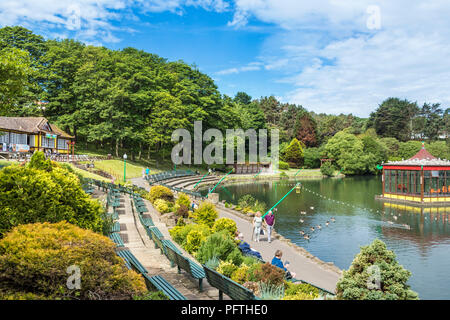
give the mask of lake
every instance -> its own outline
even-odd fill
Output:
[[[355,256],[360,250],[360,246],[367,245],[377,238],[385,242],[388,248],[394,251],[400,264],[413,273],[408,284],[419,294],[420,299],[450,299],[450,277],[447,273],[450,269],[450,208],[432,208],[423,209],[385,203],[374,199],[375,194],[381,194],[381,177],[366,176],[362,177],[332,178],[313,180],[299,180],[304,187],[299,194],[296,189],[276,208],[276,231],[296,244],[304,248],[323,261],[332,262],[342,269],[348,269]],[[285,195],[294,185],[296,181],[283,180],[279,181],[242,183],[226,186],[219,186],[214,190],[220,194],[220,199],[235,204],[242,195],[251,194],[257,199],[265,202],[269,208]],[[301,229],[312,237],[308,242],[300,233]],[[309,228],[320,224],[322,228],[313,232]],[[305,211],[306,215],[301,215],[300,211]],[[331,222],[331,217],[335,217],[335,222]],[[330,221],[329,226],[325,225],[326,221]],[[298,219],[304,219],[303,224]]]

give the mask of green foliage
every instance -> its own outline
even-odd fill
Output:
[[[193,215],[195,223],[207,225],[208,227],[212,227],[214,223],[218,216],[218,213],[215,207],[215,205],[208,201],[203,201],[199,206],[199,207],[194,213]]]
[[[450,159],[450,146],[444,141],[434,141],[436,142],[432,142],[426,146],[427,151],[431,153],[434,156],[438,158],[445,159]]]
[[[169,296],[168,298],[162,291],[152,291],[154,292],[150,292],[146,293],[147,294],[133,296],[133,300],[169,300]]]
[[[250,273],[249,277],[249,281],[262,282],[274,285],[279,285],[283,284],[285,274],[283,270],[273,265],[268,262],[262,264],[258,264],[250,268],[249,273]]]
[[[152,186],[149,193],[149,198],[152,203],[153,203],[158,199],[163,199],[163,200],[172,202],[174,198],[172,191],[168,188],[164,186]]]
[[[230,261],[221,261],[216,271],[220,273],[229,278],[231,278],[232,274],[238,269],[238,267]]]
[[[286,294],[281,300],[314,300],[320,297],[319,296],[319,295],[314,294],[310,294],[302,292],[298,292],[298,293],[291,295]]]
[[[296,166],[299,167],[303,164],[303,159],[304,155],[303,152],[303,148],[300,142],[295,138],[293,138],[286,150],[284,158],[285,161],[295,163]]]
[[[406,160],[410,158],[420,151],[422,144],[420,141],[406,141],[408,142],[404,142],[400,143],[398,154],[398,157]]]
[[[191,230],[188,234],[186,238],[186,243],[184,247],[188,252],[192,254],[197,252],[201,244],[206,238],[205,234],[200,231],[196,230]]]
[[[229,261],[233,256],[235,261],[240,254],[242,260],[242,256],[236,244],[230,237],[227,232],[223,231],[221,232],[214,233],[207,237],[205,241],[201,244],[196,256],[197,260],[202,263],[204,263],[210,259],[216,257],[223,261]]]
[[[279,169],[282,170],[288,170],[289,168],[289,164],[286,162],[280,160],[279,163]]]
[[[65,222],[54,223],[40,223],[21,225],[11,230],[0,242],[0,297],[21,294],[23,298],[44,297],[51,299],[130,299],[134,296],[143,294],[147,291],[143,278],[133,271],[127,269],[124,262],[115,252],[115,244],[106,237],[95,233],[89,230],[85,230]],[[69,289],[66,284],[70,275],[67,271],[69,266],[79,266],[81,275],[81,289]]]
[[[234,236],[237,230],[236,222],[234,220],[227,218],[220,218],[215,221],[213,226],[212,227],[212,233],[220,232],[220,231],[224,230],[232,237]]]
[[[189,208],[191,203],[189,196],[188,196],[184,193],[178,193],[178,197],[176,201],[176,205],[177,204],[181,206],[183,205],[187,207],[185,208]]]
[[[39,151],[34,153],[29,162],[28,165],[29,168],[34,168],[39,170],[43,170],[48,172],[52,171],[52,163],[50,159],[46,160],[44,153],[41,151]],[[67,170],[73,174],[73,170],[71,170],[66,167],[63,167]]]
[[[169,207],[168,202],[162,199],[156,199],[153,203],[154,206],[157,211],[163,214],[163,213],[167,213],[170,212],[170,208]]]
[[[206,261],[205,264],[208,268],[215,270],[217,269],[220,263],[220,260],[216,257],[214,256]]]
[[[103,209],[98,201],[91,198],[83,191],[77,177],[55,163],[50,172],[28,166],[22,167],[15,165],[9,166],[0,171],[0,214],[0,236],[15,226],[26,223],[41,222],[58,222],[64,220],[83,228],[101,232],[103,228],[103,222],[102,217]],[[31,164],[36,165],[35,157]]]
[[[275,285],[267,282],[259,282],[259,295],[262,300],[279,300],[283,298],[284,294],[284,285],[282,284]]]
[[[256,200],[252,195],[248,194],[241,196],[238,201],[238,206],[242,208],[251,207],[255,204]]]
[[[240,284],[242,284],[248,281],[248,278],[249,266],[243,263],[232,273],[231,278],[232,280]]]
[[[169,230],[169,232],[173,240],[182,246],[186,246],[188,234],[193,231],[196,231],[202,234],[203,237],[207,237],[209,236],[211,232],[209,227],[205,225],[191,224],[187,224],[183,226],[176,226],[173,228]]]
[[[356,255],[349,269],[343,272],[343,275],[337,284],[337,298],[347,300],[411,300],[418,299],[418,294],[411,290],[407,283],[411,273],[398,264],[394,253],[386,248],[386,245],[380,240],[376,239],[370,245],[362,247],[360,253]],[[375,283],[379,269],[379,288]]]
[[[242,264],[244,264],[250,267],[251,266],[255,265],[256,264],[260,264],[260,262],[257,258],[250,256],[243,256],[243,259]]]
[[[324,162],[320,168],[321,173],[324,175],[329,177],[334,176],[334,172],[335,170],[333,166],[330,161],[326,161],[325,164]]]
[[[321,153],[320,149],[315,147],[309,147],[311,148],[306,148],[304,151],[304,166],[307,168],[318,168],[320,167],[320,163]]]
[[[302,293],[310,295],[313,295],[318,297],[320,293],[318,288],[315,287],[309,284],[303,283],[294,283],[286,281],[285,282],[286,287],[285,291],[285,295],[297,295],[298,293]]]

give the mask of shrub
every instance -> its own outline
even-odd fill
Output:
[[[282,170],[288,170],[289,168],[289,164],[286,162],[280,160],[279,163],[279,169]]]
[[[183,246],[183,247],[186,245],[187,241],[187,237],[190,232],[194,230],[200,232],[205,238],[209,236],[211,232],[210,233],[210,228],[205,225],[189,224],[182,226],[176,226],[173,228],[169,230],[169,232],[174,241]]]
[[[209,268],[215,270],[217,269],[220,263],[220,260],[216,257],[212,257],[212,258],[205,262],[205,265]]]
[[[203,224],[209,226],[211,228],[218,216],[218,213],[213,203],[207,201],[203,201],[200,205],[198,209],[194,212],[193,217],[194,215],[194,221],[199,224]]]
[[[232,274],[239,268],[230,261],[221,261],[218,266],[217,271],[218,272],[229,278],[231,278]]]
[[[259,290],[260,294],[259,295],[262,300],[280,300],[284,295],[284,285],[282,284],[275,285],[270,283],[260,282],[259,285]]]
[[[170,212],[169,205],[168,207],[168,202],[162,199],[156,199],[153,204],[156,210],[161,213],[166,213]]]
[[[82,229],[66,222],[52,223],[40,223],[21,225],[11,230],[0,242],[0,298],[5,297],[39,298],[44,297],[50,299],[68,299],[75,297],[79,299],[130,299],[134,296],[143,294],[147,291],[143,278],[133,271],[127,269],[123,260],[115,254],[115,244],[106,237],[88,230]],[[81,289],[69,289],[67,283],[71,274],[68,270],[68,266],[79,266],[81,274]]]
[[[286,287],[285,294],[288,295],[295,295],[299,293],[302,293],[310,295],[314,295],[318,297],[320,293],[319,294],[319,289],[309,284],[303,283],[296,284],[291,282],[285,281]]]
[[[182,204],[180,205],[179,206],[176,211],[176,215],[183,218],[187,218],[188,216],[188,211],[189,213],[188,207]]]
[[[284,172],[280,172],[280,174],[279,174],[281,178],[288,178],[288,175]]]
[[[264,212],[265,212],[266,207],[266,203],[262,201],[256,200],[252,208],[252,211],[256,212],[259,211],[263,213]]]
[[[229,236],[225,231],[214,233],[207,237],[205,241],[201,245],[197,253],[196,257],[199,262],[204,263],[210,259],[216,257],[223,261],[227,261],[230,259],[228,257],[234,252],[235,255],[240,252],[237,246],[233,240]]]
[[[326,176],[333,176],[335,171],[333,166],[330,161],[326,161],[325,164],[324,162],[320,168],[321,173]]]
[[[412,273],[405,269],[396,261],[394,252],[386,249],[386,245],[381,240],[375,239],[370,245],[362,247],[360,253],[357,254],[349,269],[343,271],[343,275],[337,284],[337,298],[347,300],[414,300],[418,299],[418,295],[406,284]],[[371,281],[375,276],[379,271],[379,286]]]
[[[310,294],[302,292],[299,292],[294,295],[287,295],[287,294],[280,300],[314,300],[320,297],[316,294]]]
[[[259,264],[256,268],[251,268],[252,273],[249,278],[250,281],[261,282],[267,283],[275,285],[279,285],[283,283],[284,279],[285,272],[281,269],[267,262],[263,264]]]
[[[250,208],[255,204],[256,200],[254,197],[248,194],[239,198],[238,202],[238,206],[242,208],[250,207],[248,208]]]
[[[237,230],[236,222],[234,220],[227,218],[220,218],[214,222],[214,224],[212,227],[212,233],[218,232],[224,230],[226,230],[232,238],[235,234]]]
[[[187,195],[183,193],[179,193],[177,198],[176,203],[177,204],[180,206],[184,205],[187,208],[189,208],[191,204],[190,198]]]
[[[169,300],[169,296],[168,298],[162,291],[152,291],[154,292],[149,292],[143,295],[134,296],[133,299],[134,300]]]
[[[35,159],[40,153],[33,155],[33,165],[28,165],[24,167],[13,165],[6,167],[0,171],[0,237],[13,227],[24,223],[43,222],[57,222],[65,220],[80,227],[102,233],[103,225],[102,214],[103,210],[99,202],[93,199],[84,192],[77,177],[73,174],[54,163],[50,170],[45,166],[46,170],[39,169],[39,162]]]
[[[242,264],[244,264],[250,267],[251,266],[255,265],[256,264],[260,264],[260,262],[257,258],[250,256],[243,256],[243,259]]]
[[[206,236],[201,232],[197,230],[193,230],[188,233],[188,234],[186,238],[186,243],[184,247],[190,254],[197,252],[201,244],[206,238]]]
[[[169,202],[173,202],[174,197],[172,191],[168,188],[164,186],[152,186],[150,190],[149,195],[149,199],[153,204],[154,202],[154,201],[158,199],[162,199]]]
[[[241,266],[234,271],[231,276],[231,279],[236,282],[240,284],[247,282],[248,278],[248,276],[249,266],[242,263]]]

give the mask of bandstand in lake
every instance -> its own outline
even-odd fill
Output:
[[[375,197],[378,199],[397,202],[401,202],[419,205],[443,206],[450,205],[450,161],[439,159],[430,154],[422,144],[421,150],[415,155],[409,159],[400,161],[393,161],[383,164],[382,175],[382,195]]]

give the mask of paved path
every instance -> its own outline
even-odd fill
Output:
[[[252,248],[260,252],[265,261],[271,261],[277,249],[281,250],[283,254],[282,260],[291,262],[289,270],[296,273],[296,278],[304,280],[329,291],[334,292],[337,283],[341,275],[332,268],[312,259],[299,251],[299,248],[279,238],[274,240],[272,236],[272,242],[268,244],[266,236],[261,236],[259,244],[251,240],[252,230],[252,226],[250,221],[229,209],[224,208],[222,205],[216,205],[220,217],[230,218],[236,222],[238,230],[244,234],[244,240],[250,244]],[[132,179],[133,183],[146,189],[149,190],[149,186],[144,179],[140,178]]]
[[[176,267],[171,267],[168,258],[161,254],[159,249],[155,249],[154,243],[148,236],[140,222],[137,213],[133,214],[131,200],[128,195],[121,195],[121,205],[118,210],[120,227],[120,234],[124,242],[125,247],[129,249],[147,270],[150,276],[157,275],[161,275],[173,286],[189,300],[205,300],[218,299],[218,289],[211,287],[205,280],[202,293],[198,291],[198,280],[194,279],[183,271],[179,274]],[[146,201],[147,206],[150,210],[149,215],[152,219],[155,225],[163,234],[166,238],[169,237],[168,229],[164,223],[160,222],[159,218],[154,209],[148,201]],[[178,246],[183,252],[183,249]]]

